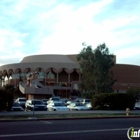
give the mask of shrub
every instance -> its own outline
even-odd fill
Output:
[[[133,108],[135,101],[135,96],[132,94],[116,93],[103,93],[101,94],[97,94],[92,97],[92,101],[91,99],[93,109],[100,109],[104,110],[108,109],[113,110],[120,110],[124,109],[123,110],[127,108],[133,109]]]
[[[11,109],[13,102],[13,97],[14,97],[12,93],[9,93],[5,90],[0,90],[0,111],[7,111]]]

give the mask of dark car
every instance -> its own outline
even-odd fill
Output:
[[[30,99],[32,100],[27,100],[25,104],[25,109],[26,111],[29,110],[44,111],[47,111],[47,107],[46,106],[43,102],[42,100],[34,99]]]
[[[24,109],[18,104],[20,103],[14,102],[12,107],[11,110],[12,111],[24,111]]]
[[[70,96],[70,100],[74,100],[78,98],[77,96]]]
[[[18,98],[14,101],[17,102],[21,107],[25,108],[26,98],[21,97],[19,98]]]
[[[42,101],[46,106],[47,104],[48,99],[42,99]]]

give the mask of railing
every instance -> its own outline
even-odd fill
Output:
[[[19,87],[20,91],[24,94],[53,94],[53,90],[55,89],[56,90],[69,90],[72,88],[69,86],[56,85],[54,86],[46,86],[42,85],[39,81],[42,81],[42,79],[37,79],[31,82],[31,86],[29,87],[26,86],[26,83],[23,82],[19,82]]]

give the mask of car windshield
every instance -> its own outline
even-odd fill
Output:
[[[61,103],[56,103],[53,105],[58,106],[65,106]]]
[[[19,104],[15,102],[13,105],[13,106],[17,107],[21,106]]]
[[[91,101],[89,100],[85,100],[85,102],[89,103]]]
[[[85,106],[83,104],[79,103],[77,103],[76,106]]]
[[[37,101],[32,101],[32,104],[43,104],[42,101],[36,100]]]
[[[26,99],[19,99],[19,101],[23,101],[26,102]]]
[[[59,98],[52,98],[52,100],[57,101],[59,101]]]

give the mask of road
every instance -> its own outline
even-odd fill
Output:
[[[117,119],[113,118],[115,119],[90,119],[70,120],[64,120],[36,121],[29,121],[9,122],[0,122],[0,140],[51,140],[119,140],[128,140],[127,135],[127,130],[131,127],[138,128],[136,129],[140,128],[140,119],[138,118],[121,118]]]

